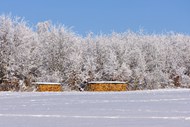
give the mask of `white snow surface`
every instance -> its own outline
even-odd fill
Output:
[[[39,85],[43,84],[54,85],[60,85],[62,83],[52,82],[33,82],[33,84],[41,84]]]
[[[93,82],[89,82],[89,84],[107,84],[105,83],[111,84],[109,83],[114,84],[126,84],[126,82],[116,81],[91,81]]]
[[[74,92],[46,93],[41,93],[33,92],[35,93],[7,92],[0,92],[0,127],[190,127],[190,89],[171,89],[169,90],[136,91],[118,92]]]

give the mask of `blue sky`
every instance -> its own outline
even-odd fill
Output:
[[[79,34],[84,35],[89,32],[92,32],[96,34],[103,33],[108,34],[113,31],[118,32],[124,32],[129,29],[133,31],[137,31],[140,29],[144,29],[145,32],[152,33],[160,33],[164,32],[171,31],[188,34],[190,34],[190,0],[29,0],[0,0],[0,14],[6,14],[10,13],[14,16],[18,16],[23,17],[28,21],[30,25],[34,25],[38,22],[50,20],[55,24],[63,24],[68,27],[73,27],[72,30]]]

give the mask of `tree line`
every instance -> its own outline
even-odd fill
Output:
[[[77,34],[70,29],[61,25],[53,25],[50,21],[40,22],[35,26],[30,26],[23,18],[17,17],[13,17],[9,15],[0,15],[0,84],[6,86],[7,84],[12,85],[14,91],[15,90],[25,89],[30,86],[31,88],[31,83],[36,81],[55,82],[59,82],[67,85],[69,89],[76,89],[82,82],[97,81],[123,81],[128,83],[131,89],[152,89],[178,87],[190,87],[190,36],[185,34],[175,33],[173,32],[161,34],[147,34],[142,31],[136,32],[128,31],[121,33],[116,33],[95,35],[91,33],[84,37]]]

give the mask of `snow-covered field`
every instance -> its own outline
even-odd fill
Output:
[[[92,92],[74,92],[52,93],[22,93],[0,92],[0,127],[190,127],[190,90],[186,89],[178,89],[176,90],[163,90],[145,91],[123,92],[103,92],[98,93]]]

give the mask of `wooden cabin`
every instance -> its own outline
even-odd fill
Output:
[[[128,90],[128,86],[126,82],[114,81],[97,81],[95,82],[89,82],[87,85],[87,91],[126,91]]]
[[[38,92],[59,92],[63,91],[63,89],[61,83],[57,83],[47,82],[35,82],[34,85],[35,83]]]
[[[12,78],[14,79],[4,79],[0,81],[0,91],[19,91],[20,87],[19,86],[19,80],[16,78]]]

